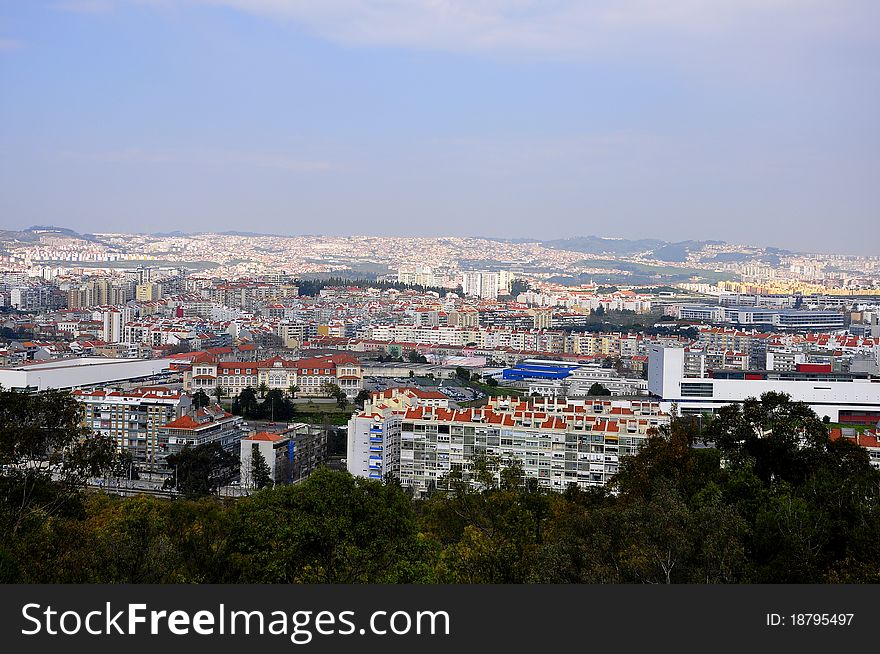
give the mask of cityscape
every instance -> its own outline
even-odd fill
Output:
[[[876,219],[877,105],[873,7],[719,2],[676,10],[649,3],[424,2],[390,3],[76,1],[0,6],[0,80],[13,92],[0,108],[0,494],[0,582],[19,584],[878,584],[880,577],[880,224]]]

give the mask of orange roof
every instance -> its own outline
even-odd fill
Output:
[[[165,428],[184,429],[194,429],[199,427],[200,423],[196,421],[188,415],[184,415],[164,425]]]
[[[260,432],[252,435],[244,440],[258,441],[271,442],[276,442],[285,438],[284,436],[267,432]]]

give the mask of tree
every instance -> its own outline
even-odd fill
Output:
[[[260,489],[268,487],[272,485],[271,471],[268,464],[262,454],[258,446],[253,447],[251,462],[251,483],[255,488]]]
[[[260,406],[259,413],[263,418],[268,418],[273,421],[277,420],[282,421],[289,421],[295,416],[295,407],[291,400],[279,389],[272,389],[267,393],[265,398]]]
[[[732,466],[737,467],[753,461],[755,474],[765,483],[782,481],[798,485],[803,482],[832,448],[826,427],[814,412],[805,404],[793,401],[785,393],[767,392],[759,398],[747,398],[741,405],[733,404],[721,407],[716,418],[706,430],[705,442],[713,442]]]
[[[176,354],[187,353],[191,351],[191,346],[189,340],[182,340],[177,344],[170,347],[168,353],[171,354]]]
[[[340,408],[345,408],[348,403],[347,397],[344,391],[336,384],[329,382],[323,382],[320,388],[321,392],[328,397],[336,398],[337,404]]]
[[[494,377],[489,376],[486,380],[486,384],[491,387],[496,387],[499,385],[497,379]]]
[[[470,381],[470,372],[466,368],[460,367],[456,367],[455,372],[455,377],[464,382]]]
[[[227,568],[228,581],[254,583],[417,583],[431,580],[432,556],[426,541],[419,536],[412,503],[399,486],[352,476],[344,472],[332,472],[322,466],[301,483],[278,487],[239,500],[231,510],[226,550],[229,564]]]
[[[266,382],[261,382],[258,386],[258,390],[260,397],[261,398],[265,398],[266,394],[269,390],[269,388]]]
[[[526,292],[532,288],[530,284],[527,280],[516,278],[511,283],[511,289],[509,295],[515,298],[519,295]]]
[[[594,382],[590,387],[587,394],[590,396],[610,396],[611,392],[599,382]]]
[[[360,406],[363,407],[365,402],[369,400],[371,396],[370,392],[366,389],[361,389],[355,398],[355,402]]]
[[[204,390],[199,390],[192,396],[193,405],[195,409],[203,408],[209,405],[211,402],[210,398]]]
[[[259,406],[256,392],[252,387],[248,386],[241,391],[233,404],[233,412],[237,409],[244,418],[250,418],[255,419],[259,417]]]
[[[218,384],[215,388],[214,393],[218,403],[222,400],[223,394],[224,394],[222,386]]]
[[[297,393],[300,391],[300,387],[297,385],[291,385],[288,389],[288,394],[291,398],[295,398]]]
[[[83,406],[68,392],[53,390],[32,393],[0,388],[0,527],[0,533],[14,538],[22,528],[38,525],[66,510],[78,500],[80,491],[88,479],[111,474],[118,461],[115,443],[112,439],[95,435],[83,423]]]
[[[605,316],[606,312],[604,305],[600,305],[593,312],[594,315],[598,317],[603,317]]]
[[[226,452],[219,443],[214,442],[192,447],[186,447],[178,453],[167,456],[167,465],[175,470],[174,478],[169,478],[165,483],[166,487],[172,487],[187,496],[193,497],[216,494],[221,486],[228,484],[239,474],[239,459],[236,455]]]
[[[118,454],[112,470],[114,476],[118,479],[127,479],[136,480],[140,479],[137,467],[134,462],[134,457],[130,451],[125,450]]]

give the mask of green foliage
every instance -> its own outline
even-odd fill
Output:
[[[329,382],[323,382],[320,388],[321,392],[328,397],[335,398],[339,408],[344,409],[348,403],[347,397],[345,393],[337,384]]]
[[[430,581],[430,561],[426,545],[419,539],[410,500],[398,486],[319,469],[303,483],[262,492],[238,502],[231,512],[229,538],[227,548],[229,581],[253,583],[406,583]]]
[[[288,396],[292,389],[288,389],[287,394],[279,389],[266,390],[262,401],[258,399],[257,392],[251,387],[245,387],[232,402],[232,413],[246,418],[255,420],[290,421],[296,416],[296,406]]]
[[[599,382],[594,382],[590,387],[587,394],[590,396],[610,396],[611,394],[610,390],[609,390]]]
[[[382,282],[366,279],[350,279],[339,277],[331,277],[325,280],[310,280],[302,279],[296,281],[300,296],[317,296],[323,288],[345,288],[349,287],[366,288],[374,288],[382,290],[392,289],[403,290],[417,290],[423,292],[435,292],[442,296],[451,291],[446,288],[405,284],[400,282]],[[460,296],[461,292],[460,285],[456,290]]]
[[[220,487],[229,483],[239,475],[239,456],[226,452],[219,443],[213,442],[193,447],[186,447],[178,453],[167,456],[167,465],[174,470],[174,477],[166,480],[166,485],[189,497],[203,496],[217,493]]]
[[[805,407],[775,392],[724,411],[701,432],[703,422],[693,417],[678,418],[656,431],[637,455],[624,459],[610,487],[583,490],[572,484],[562,493],[543,491],[517,461],[478,456],[470,468],[456,469],[418,500],[390,474],[381,482],[321,468],[302,483],[265,489],[235,501],[208,496],[237,471],[237,461],[217,448],[185,450],[174,458],[182,492],[200,499],[117,498],[101,493],[86,493],[47,478],[28,486],[31,499],[20,520],[20,479],[6,471],[2,477],[2,516],[6,527],[0,535],[0,581],[56,583],[754,583],[879,583],[880,575],[880,474],[872,468],[865,450],[843,439],[830,442],[820,420]],[[3,461],[32,467],[53,454],[47,443],[67,448],[78,475],[101,468],[94,456],[71,452],[76,443],[89,443],[63,393],[30,402],[5,394],[0,408]],[[255,456],[253,479],[267,471]]]
[[[204,390],[200,390],[193,394],[192,401],[193,405],[196,409],[203,408],[207,406],[211,403],[210,397],[206,394]]]
[[[251,462],[251,481],[254,487],[258,489],[266,488],[272,486],[271,470],[265,458],[260,451],[259,447],[255,446],[253,448]]]
[[[79,490],[89,478],[102,476],[120,466],[113,440],[95,435],[83,425],[83,407],[67,392],[51,390],[31,393],[0,389],[0,508],[0,533],[15,536],[20,529],[40,524],[51,517],[74,509],[78,501]]]

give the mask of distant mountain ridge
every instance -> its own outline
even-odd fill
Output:
[[[553,249],[572,251],[589,255],[640,256],[668,262],[686,262],[690,254],[697,252],[710,245],[725,245],[726,241],[714,240],[689,240],[674,242],[653,238],[634,239],[589,235],[559,239],[543,240],[536,238],[505,238],[485,236],[461,237],[477,240],[484,240],[514,244],[534,243]],[[47,225],[35,225],[23,230],[0,230],[0,243],[13,241],[22,242],[37,242],[41,236],[52,235],[80,239],[95,243],[107,244],[94,234],[81,234],[69,228]],[[742,246],[746,252],[721,253],[717,255],[704,257],[704,261],[714,257],[718,262],[741,261],[753,258],[771,264],[778,264],[780,255],[792,255],[792,251],[771,247]],[[316,236],[321,234],[302,234],[298,235],[266,233],[234,230],[189,232],[175,230],[148,234],[154,238],[196,236],[210,234],[248,238],[270,237],[275,238],[286,238]]]
[[[0,243],[5,242],[14,241],[30,243],[35,243],[39,241],[40,237],[49,235],[60,236],[106,245],[103,241],[93,234],[81,234],[72,229],[48,225],[44,226],[36,225],[23,230],[0,230]]]
[[[589,236],[543,241],[542,245],[556,249],[573,251],[587,254],[642,255],[650,255],[657,260],[673,262],[683,262],[687,260],[689,253],[699,251],[708,245],[725,245],[724,241],[715,240],[670,242],[651,238],[634,240],[622,238],[599,237]]]

